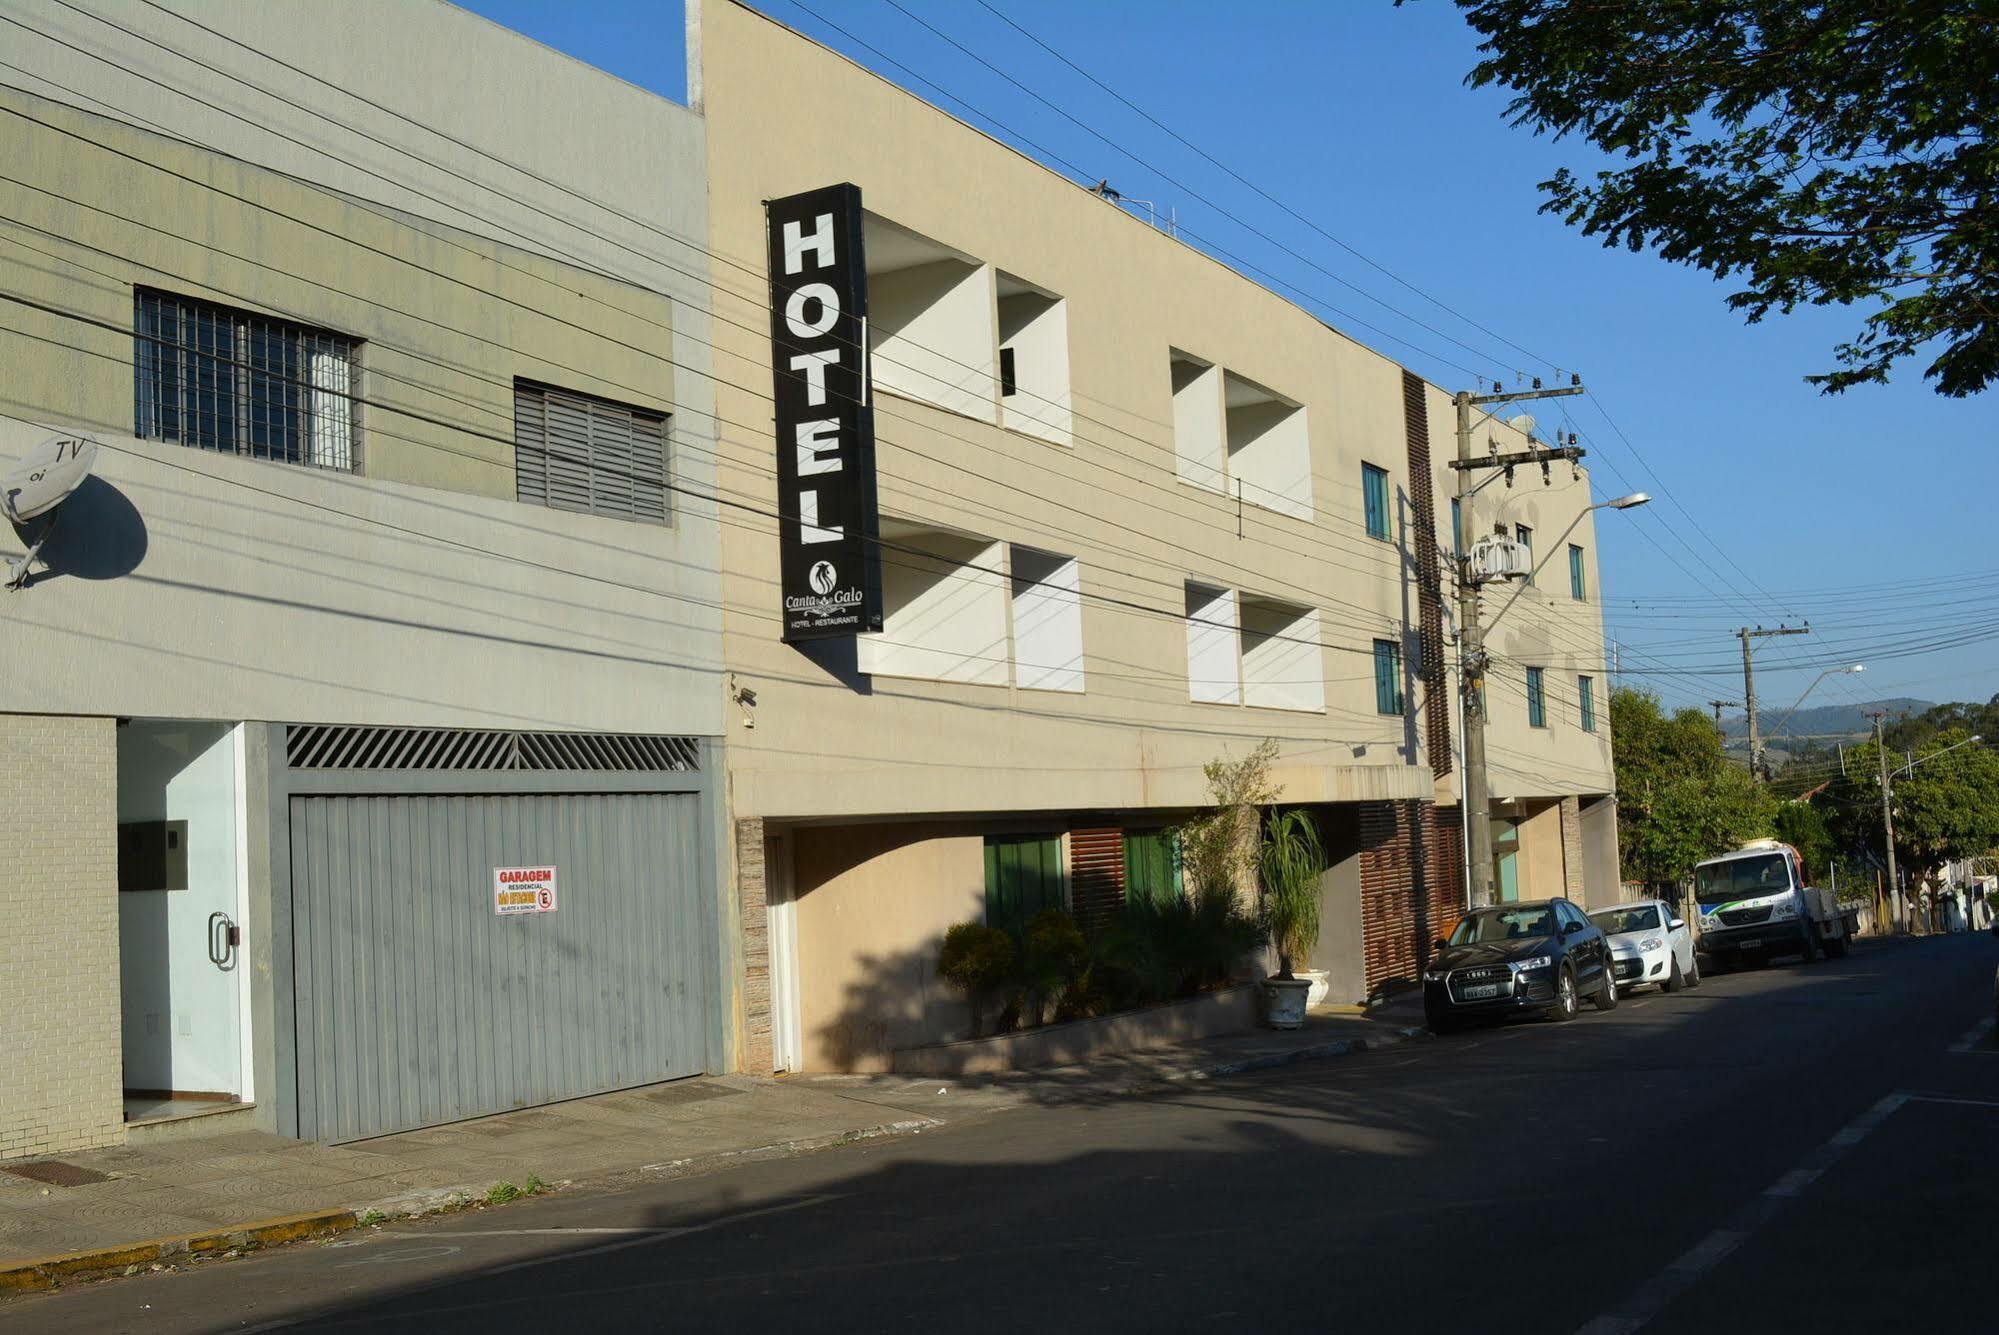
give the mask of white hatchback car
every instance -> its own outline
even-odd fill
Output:
[[[1604,932],[1612,953],[1616,980],[1621,989],[1652,983],[1667,992],[1676,992],[1683,986],[1699,986],[1700,977],[1691,930],[1686,922],[1674,916],[1667,902],[1650,898],[1591,911],[1589,917]]]

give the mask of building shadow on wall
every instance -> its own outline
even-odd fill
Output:
[[[53,513],[12,526],[24,549],[42,540],[36,569],[25,583],[30,588],[61,576],[101,582],[129,575],[143,562],[148,549],[148,533],[142,514],[122,492],[101,477],[91,476]]]
[[[817,1065],[837,1071],[889,1071],[895,1050],[971,1038],[971,1009],[958,993],[936,976],[939,943],[932,943],[920,949],[861,955],[856,959],[836,1010],[814,1033],[819,1045]]]

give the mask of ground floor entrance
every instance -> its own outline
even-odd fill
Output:
[[[707,801],[697,771],[450,772],[297,766],[302,751],[293,745],[284,801],[291,963],[291,1116],[304,1139],[351,1140],[717,1070],[723,1007]],[[579,763],[604,752],[578,745],[562,757]]]
[[[244,743],[241,727],[231,723],[131,720],[117,726],[118,925],[123,1085],[127,1122],[148,1121],[216,1110],[253,1098],[243,924],[249,912],[245,856]]]

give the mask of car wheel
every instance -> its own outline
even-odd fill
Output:
[[[1816,928],[1807,920],[1803,932],[1803,943],[1799,958],[1802,964],[1812,964],[1819,956],[1818,940]]]
[[[1446,1014],[1435,1012],[1426,1012],[1426,1027],[1435,1035],[1444,1036],[1454,1033],[1460,1028],[1460,1021]]]
[[[1605,965],[1602,984],[1594,999],[1595,1008],[1600,1012],[1612,1011],[1617,1007],[1619,1000],[1617,984],[1612,967]]]
[[[1700,987],[1702,976],[1698,954],[1694,954],[1691,958],[1692,970],[1685,978],[1685,986],[1692,988]]]
[[[1843,934],[1833,939],[1823,943],[1826,956],[1831,959],[1843,959],[1847,957],[1850,947],[1850,939]]]
[[[1556,1022],[1566,1022],[1575,1018],[1579,1007],[1575,979],[1572,971],[1565,963],[1558,974],[1555,1000],[1550,1019]]]
[[[1669,975],[1662,985],[1662,990],[1667,993],[1677,993],[1686,984],[1680,969],[1676,955],[1671,955]]]

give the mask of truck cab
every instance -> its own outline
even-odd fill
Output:
[[[1694,895],[1700,933],[1696,947],[1714,972],[1742,963],[1767,963],[1771,957],[1794,955],[1809,963],[1819,955],[1844,956],[1853,926],[1827,891],[1805,885],[1801,856],[1790,845],[1763,839],[1695,866]]]

